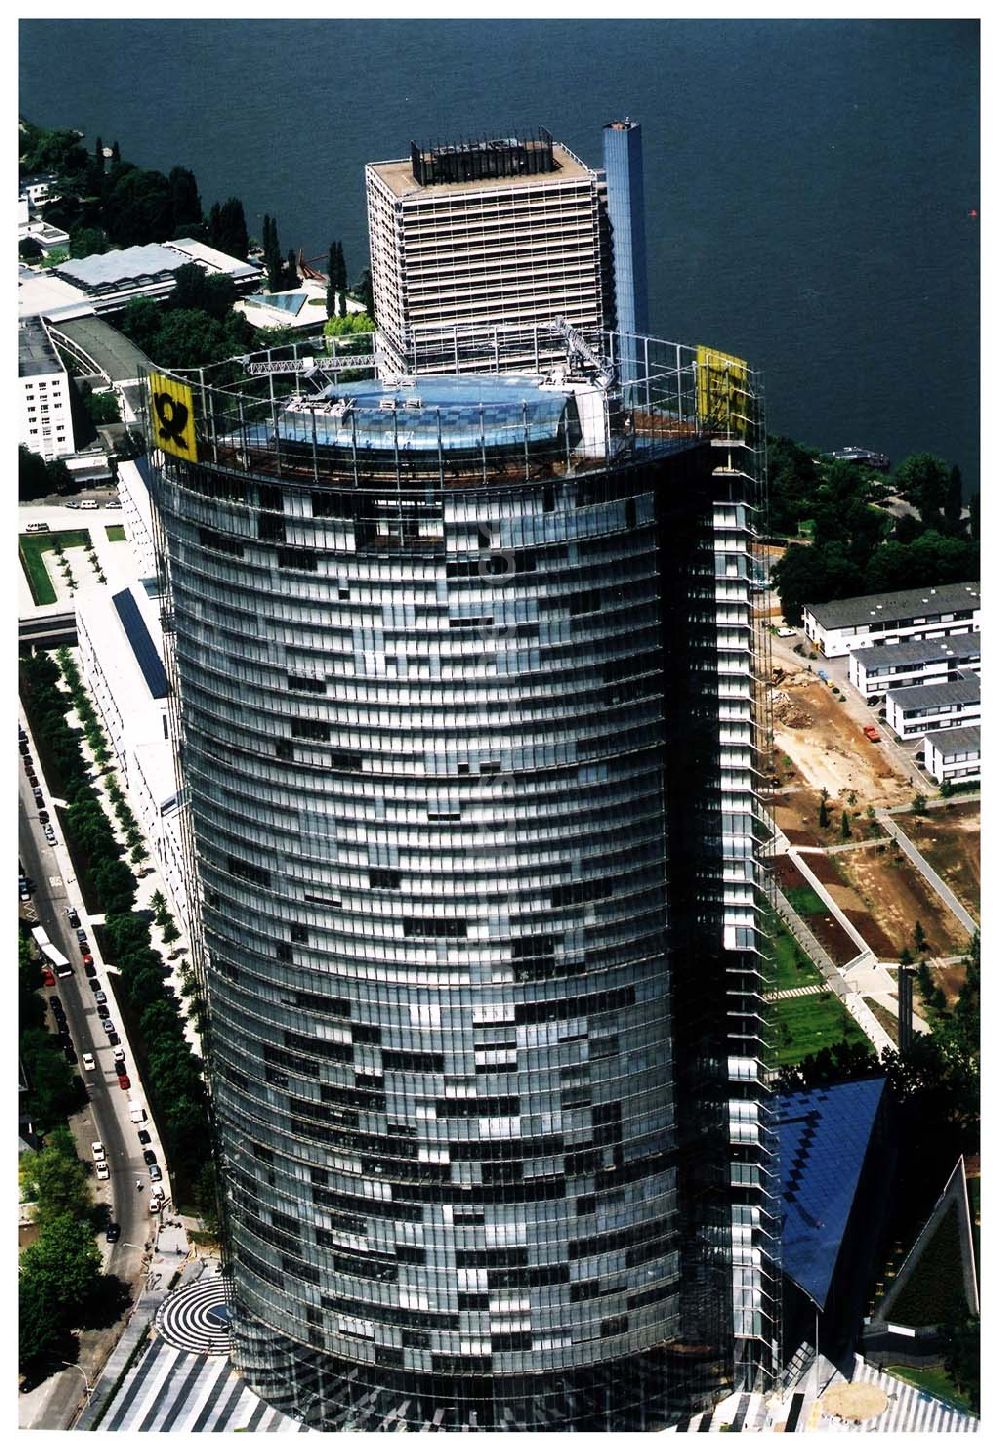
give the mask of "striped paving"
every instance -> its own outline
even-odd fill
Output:
[[[785,989],[769,993],[766,999],[774,1001],[791,998],[796,998],[813,995],[817,995],[828,991],[829,987],[823,983],[819,983]]]
[[[131,1370],[97,1428],[108,1431],[128,1431],[148,1433],[218,1432],[244,1430],[291,1433],[309,1428],[266,1404],[233,1368],[225,1356],[181,1350],[157,1337],[135,1369]]]
[[[888,1396],[888,1408],[879,1416],[855,1423],[838,1422],[838,1432],[888,1432],[933,1434],[956,1433],[976,1433],[980,1427],[978,1420],[904,1382],[890,1376],[856,1358],[853,1383],[871,1383],[884,1390]]]
[[[230,1315],[226,1302],[227,1292],[223,1277],[202,1277],[196,1282],[169,1294],[155,1314],[155,1323],[162,1337],[177,1347],[191,1352],[207,1354],[228,1354]]]

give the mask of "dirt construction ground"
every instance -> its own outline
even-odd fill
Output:
[[[835,900],[847,913],[862,934],[866,934],[867,925],[859,917],[859,899],[862,913],[871,917],[884,939],[875,936],[871,947],[880,957],[894,958],[905,945],[914,950],[914,925],[919,920],[929,946],[928,954],[933,957],[961,954],[967,949],[968,935],[951,913],[930,890],[909,860],[900,858],[889,848],[880,853],[875,847],[838,856],[837,869],[849,887],[842,889],[833,884],[827,885]]]
[[[925,818],[907,814],[901,817],[900,826],[965,907],[978,919],[981,900],[980,839],[980,809],[978,802],[935,807]]]
[[[863,735],[856,719],[849,715],[829,687],[812,674],[804,670],[790,675],[778,684],[773,702],[775,746],[792,759],[806,783],[817,790],[825,787],[833,798],[855,792],[861,802],[883,808],[906,801],[913,791],[904,778],[897,774],[878,744],[871,744]]]

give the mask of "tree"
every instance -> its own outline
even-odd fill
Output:
[[[173,229],[173,217],[171,187],[167,177],[158,171],[126,166],[121,169],[113,183],[104,208],[104,222],[109,239],[123,246],[140,245],[163,241],[171,236]]]
[[[20,445],[18,451],[18,468],[19,472],[18,497],[22,502],[41,498],[49,493],[49,481],[44,459],[39,455],[27,449],[24,445]]]
[[[326,295],[326,307],[328,318],[333,318],[337,312],[337,254],[338,242],[331,242],[328,257],[328,283]]]
[[[928,942],[922,925],[918,918],[914,925],[914,942],[917,952],[922,954],[928,949]]]
[[[55,1128],[47,1137],[45,1147],[22,1155],[19,1165],[19,1174],[23,1186],[30,1189],[38,1207],[39,1221],[45,1221],[64,1213],[78,1213],[92,1204],[92,1196],[86,1169],[77,1156],[73,1137],[66,1125]]]
[[[116,858],[95,866],[92,875],[95,890],[103,908],[106,913],[125,912],[133,904],[136,885],[135,877],[126,865]]]
[[[828,805],[828,794],[825,788],[821,790],[818,816],[818,820],[820,828],[828,828],[830,820]]]
[[[153,912],[157,923],[162,924],[167,913],[167,903],[164,895],[161,890],[156,890],[150,898],[150,908]]]
[[[27,262],[35,261],[43,257],[43,250],[38,240],[28,235],[19,242],[18,254],[21,259]]]
[[[915,815],[922,815],[926,812],[927,804],[926,796],[922,793],[918,792],[914,796],[912,803],[912,809]]]
[[[170,310],[200,310],[218,321],[224,321],[230,312],[237,296],[235,285],[227,275],[208,275],[197,264],[186,264],[174,272],[175,286],[169,301]]]
[[[249,249],[249,241],[243,205],[239,198],[232,197],[222,204],[215,202],[210,210],[207,227],[209,243],[228,255],[245,260]]]
[[[74,229],[70,235],[70,257],[75,258],[82,258],[94,255],[103,254],[109,252],[109,243],[105,233],[101,227],[81,226]]]
[[[172,918],[168,918],[163,928],[163,939],[165,944],[169,946],[177,941],[180,937],[180,932]]]
[[[944,524],[945,510],[952,490],[951,473],[946,461],[928,453],[921,453],[906,457],[894,471],[893,482],[897,491],[916,508],[925,527],[939,528]]]
[[[186,168],[175,166],[168,175],[174,235],[180,234],[185,230],[200,225],[203,215],[201,202],[194,173]]]
[[[374,320],[376,316],[375,310],[372,279],[370,269],[366,267],[356,290],[358,295],[364,306],[366,314]]]
[[[62,1212],[45,1221],[42,1236],[22,1252],[20,1259],[20,1279],[43,1290],[72,1326],[83,1312],[101,1266],[101,1254],[96,1245],[89,1224],[75,1212]]]
[[[850,839],[852,835],[850,821],[846,809],[842,811],[841,820],[841,838],[845,840]]]
[[[263,261],[267,274],[267,286],[270,291],[279,291],[282,285],[283,265],[276,219],[272,218],[269,214],[265,214],[263,220],[263,235],[262,239]]]
[[[980,1320],[967,1319],[960,1322],[948,1323],[943,1329],[943,1362],[946,1370],[958,1388],[967,1398],[974,1412],[978,1413],[981,1404],[980,1335]]]

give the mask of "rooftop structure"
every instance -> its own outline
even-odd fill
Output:
[[[759,912],[764,894],[756,787],[764,695],[755,682],[750,580],[762,438],[748,366],[710,351],[644,339],[636,408],[627,411],[598,366],[567,355],[546,374],[338,381],[342,360],[250,358],[191,375],[152,373],[147,404],[158,542],[167,590],[167,663],[190,817],[192,900],[203,908],[190,945],[210,1004],[206,1049],[222,1173],[236,1360],[260,1395],[318,1429],[653,1429],[771,1376],[780,1358]]]
[[[608,216],[610,224],[614,279],[615,325],[624,338],[646,335],[649,329],[641,126],[627,118],[606,124],[603,134]],[[621,381],[628,386],[639,374],[640,362],[627,347],[621,362]]]
[[[71,318],[59,318],[49,324],[49,331],[64,351],[74,358],[85,372],[102,375],[110,384],[123,384],[137,379],[144,374],[150,362],[145,355],[132,341],[106,321],[90,315]]]
[[[135,296],[161,297],[168,295],[175,287],[174,275],[182,266],[194,264],[207,273],[228,275],[238,287],[249,287],[260,281],[264,272],[259,266],[231,257],[192,239],[177,239],[165,244],[156,243],[119,249],[78,259],[68,259],[53,270],[59,278],[80,290],[100,312],[114,312]]]
[[[981,711],[981,680],[976,674],[970,673],[955,680],[939,681],[926,685],[890,690],[886,696],[886,722],[901,738],[912,738],[929,731],[978,722]]]

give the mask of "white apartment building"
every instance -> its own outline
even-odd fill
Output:
[[[902,739],[913,739],[935,731],[960,726],[971,726],[979,723],[981,715],[981,682],[977,675],[971,673],[954,681],[898,689],[888,692],[886,698],[886,724]]]
[[[981,775],[981,735],[979,726],[954,728],[926,735],[923,742],[924,764],[926,770],[938,783],[970,781],[978,780]]]
[[[979,673],[981,656],[981,640],[978,632],[968,632],[943,640],[911,640],[874,646],[851,652],[849,659],[849,680],[866,699],[871,701],[895,689],[941,683],[954,680],[970,672]]]
[[[81,674],[102,720],[119,766],[121,781],[180,918],[187,924],[187,902],[182,869],[176,772],[169,733],[168,688],[162,657],[162,631],[157,600],[138,582],[131,588],[90,592],[77,600],[77,622]]]
[[[40,318],[21,320],[18,327],[19,399],[20,410],[19,443],[50,461],[74,453],[75,445],[72,425],[68,375]]]
[[[565,344],[551,329],[559,316],[594,342],[605,323],[608,282],[602,270],[601,225],[602,176],[542,130],[536,138],[470,142],[422,150],[413,143],[409,159],[367,164],[366,177],[374,306],[387,368],[403,373],[532,368],[565,358]]]
[[[804,634],[830,658],[845,656],[857,649],[872,646],[882,642],[893,643],[910,639],[929,639],[980,630],[980,586],[977,581],[895,592],[889,592],[803,605]]]
[[[118,467],[118,489],[122,512],[122,523],[132,549],[138,575],[143,579],[156,576],[156,560],[152,529],[152,507],[147,476],[148,466],[145,459],[119,460]]]

